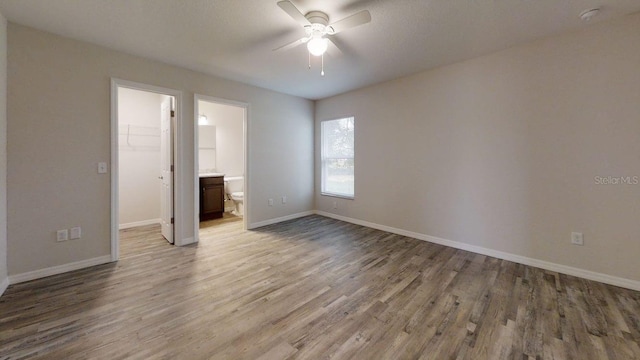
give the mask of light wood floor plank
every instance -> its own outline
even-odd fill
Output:
[[[244,232],[239,218],[228,217],[202,223],[200,243],[180,248],[167,244],[156,225],[121,230],[121,261],[10,286],[0,300],[0,359],[459,359],[640,359],[640,293],[426,242],[318,216],[311,216]]]

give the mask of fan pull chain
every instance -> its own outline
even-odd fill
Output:
[[[321,76],[323,76],[325,75],[324,70],[324,54],[322,54],[321,57]],[[311,55],[309,52],[308,59],[309,63],[308,64],[308,68],[311,69]]]

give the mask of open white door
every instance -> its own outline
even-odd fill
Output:
[[[171,131],[173,114],[171,97],[167,97],[161,104],[161,173],[160,178],[162,182],[161,193],[161,229],[163,237],[170,243],[174,244],[173,232],[173,173],[172,171],[173,161],[172,153],[173,155],[172,133]]]

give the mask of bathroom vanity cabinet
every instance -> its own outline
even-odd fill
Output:
[[[200,189],[200,221],[208,220],[222,217],[224,210],[224,176],[211,176],[209,177],[200,177],[199,181]]]

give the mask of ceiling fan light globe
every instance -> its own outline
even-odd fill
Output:
[[[316,56],[322,56],[327,49],[328,45],[327,39],[323,38],[313,38],[307,43],[307,47],[310,54]]]

